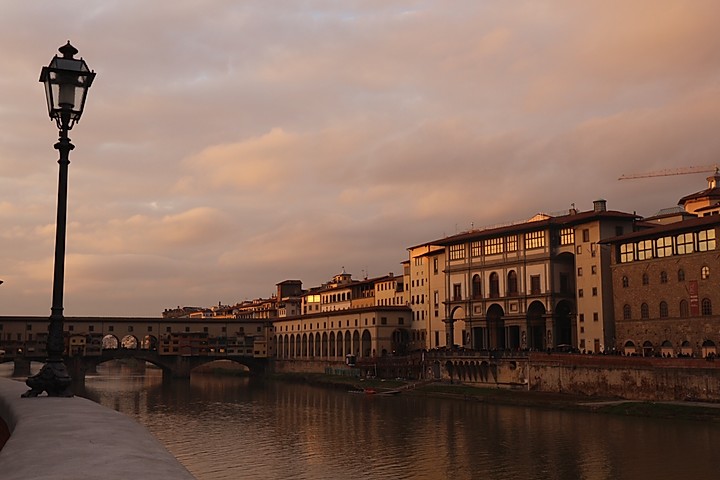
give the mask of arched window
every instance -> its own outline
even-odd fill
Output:
[[[701,279],[703,279],[704,280],[709,278],[710,274],[710,270],[708,266],[703,266],[701,269]]]
[[[473,276],[472,281],[472,292],[473,298],[481,298],[481,280],[480,275],[477,274]]]
[[[489,281],[490,297],[493,298],[499,298],[499,275],[495,272],[490,273]]]
[[[667,302],[663,301],[661,301],[659,305],[659,313],[661,318],[667,318],[668,316],[668,306]]]
[[[623,307],[623,319],[626,320],[630,320],[631,318],[631,307],[629,304],[625,304]]]
[[[517,273],[512,269],[508,274],[507,282],[508,282],[507,288],[508,290],[508,296],[516,296],[518,293],[518,286]]]
[[[680,302],[680,306],[679,304],[680,310],[680,317],[681,317],[685,318],[689,316],[689,306],[687,300],[681,300]]]
[[[666,271],[661,271],[660,276],[660,283],[664,284],[668,282],[668,276]]]
[[[649,308],[647,303],[642,303],[641,306],[641,318],[644,319],[648,319],[649,317]]]
[[[684,282],[685,280],[685,273],[683,269],[679,269],[677,273],[678,281],[679,282]]]
[[[708,298],[703,298],[701,302],[701,313],[703,316],[707,316],[712,315],[712,309],[711,300]]]
[[[649,276],[646,271],[642,276],[642,285],[649,285]]]
[[[627,276],[623,276],[622,279],[622,287],[624,288],[628,288],[629,286],[629,280]]]

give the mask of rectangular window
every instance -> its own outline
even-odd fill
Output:
[[[652,240],[645,240],[637,243],[637,254],[636,256],[637,260],[645,260],[653,258],[652,247]]]
[[[593,315],[593,320],[594,322],[598,322],[599,320],[599,316],[598,312],[594,312]]]
[[[591,273],[592,275],[596,275],[597,273],[597,267],[596,265],[592,265],[591,268]]]
[[[503,238],[492,238],[485,241],[484,251],[485,255],[490,255],[503,253],[503,247],[504,245]]]
[[[437,290],[436,289],[433,293],[433,298],[434,304],[435,306],[439,305],[439,291]]]
[[[482,253],[482,241],[473,241],[475,242],[471,242],[471,256],[474,257],[480,257]]]
[[[658,258],[671,257],[673,252],[672,249],[672,237],[662,237],[655,240],[656,251],[656,255]]]
[[[584,296],[584,291],[583,289],[579,289],[578,292],[578,297],[581,298]]]
[[[458,245],[451,245],[449,254],[450,260],[457,260],[464,259],[465,257],[465,246],[464,244],[460,244]]]
[[[590,240],[590,238],[589,229],[584,229],[582,230],[583,242],[589,242]]]
[[[583,271],[582,267],[578,267],[577,270],[577,276],[579,277],[583,276]]]
[[[508,252],[512,252],[517,251],[518,247],[518,239],[517,235],[512,235],[507,237],[506,238],[506,251]]]
[[[634,261],[634,244],[630,243],[620,244],[620,263],[626,263]]]
[[[693,244],[693,233],[686,233],[675,236],[676,241],[677,253],[678,255],[689,254],[694,251]]]
[[[540,275],[531,275],[530,279],[531,289],[531,294],[536,295],[542,294],[541,293],[541,279]]]
[[[570,245],[574,244],[574,228],[563,228],[560,232],[560,245]]]
[[[598,291],[597,287],[592,287],[592,296],[596,297],[598,293]]]
[[[537,231],[535,232],[530,232],[525,235],[525,249],[530,249],[541,248],[545,247],[545,231]]]
[[[458,283],[453,285],[453,300],[457,301],[462,299],[461,296],[461,284]]]
[[[581,313],[580,315],[579,313],[579,319],[580,323],[583,323],[585,321],[584,316],[585,315]]]
[[[710,229],[698,232],[698,251],[708,251],[716,249],[715,233],[715,229]]]
[[[89,332],[94,332],[94,325],[89,325],[88,330],[89,328]],[[1,331],[1,327],[0,329]]]
[[[439,263],[438,258],[434,258],[433,261],[433,266],[434,274],[438,274],[439,268]]]
[[[415,266],[422,266],[422,257],[416,257],[415,256],[414,261]]]

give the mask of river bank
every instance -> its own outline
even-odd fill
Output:
[[[501,405],[567,410],[577,410],[603,414],[675,419],[720,423],[720,403],[665,401],[643,401],[530,391],[519,389],[488,388],[447,381],[417,382],[401,380],[361,379],[356,377],[303,373],[272,374],[268,378],[279,381],[301,383],[350,391],[366,391],[370,394],[395,394],[423,396]]]

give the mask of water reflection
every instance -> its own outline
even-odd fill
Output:
[[[163,383],[159,369],[130,370],[126,366],[102,367],[98,376],[88,377],[83,395],[132,416],[148,427],[191,472],[201,480],[246,478],[261,479],[331,479],[357,477],[376,479],[518,479],[569,479],[702,478],[715,476],[714,447],[720,440],[720,428],[702,423],[610,416],[564,411],[509,407],[400,395],[392,397],[369,396],[300,385],[256,381],[237,377],[193,376],[192,380]]]

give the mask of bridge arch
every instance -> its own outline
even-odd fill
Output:
[[[146,335],[143,339],[141,344],[141,348],[144,350],[157,350],[158,346],[158,338],[152,335]]]
[[[125,349],[129,349],[134,350],[138,349],[140,343],[138,340],[138,338],[133,335],[125,335],[122,339],[120,343],[121,347]]]
[[[120,344],[119,340],[116,336],[112,334],[108,334],[103,337],[102,342],[102,348],[106,350],[119,348]]]

